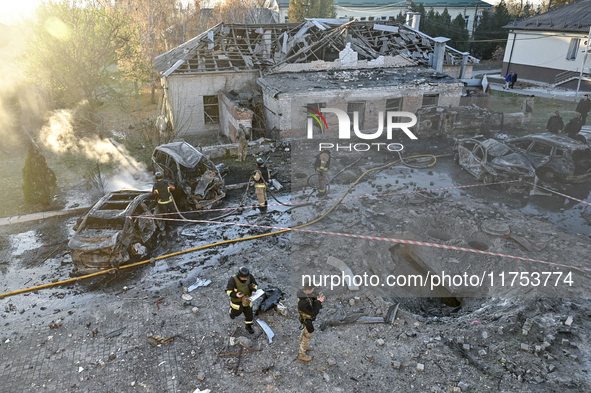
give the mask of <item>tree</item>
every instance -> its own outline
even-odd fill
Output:
[[[266,10],[271,6],[271,0],[224,0],[224,1],[216,5],[213,10],[213,18],[218,21],[221,21],[225,23],[238,23],[249,24],[268,23]]]
[[[61,0],[57,2],[50,2],[39,4],[30,23],[31,31],[26,44],[26,67],[30,77],[49,88],[56,100],[63,105],[74,105],[85,99],[91,113],[96,113],[103,101],[111,98],[120,92],[120,72],[117,67],[119,63],[126,60],[133,61],[137,58],[134,36],[135,32],[131,27],[127,16],[113,9],[91,4],[81,6],[74,0]]]
[[[484,10],[477,27],[474,32],[472,50],[473,55],[482,59],[490,59],[498,46],[504,46],[508,35],[507,30],[502,28],[512,20],[504,1],[502,1],[490,10]]]
[[[334,6],[333,0],[290,0],[288,12],[288,17],[290,22],[302,22],[306,18],[336,18],[336,10]]]

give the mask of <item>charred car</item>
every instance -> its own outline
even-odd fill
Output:
[[[513,139],[507,142],[507,145],[525,157],[532,165],[536,170],[536,174],[541,180],[554,181],[558,180],[573,183],[577,183],[585,181],[591,178],[591,148],[586,144],[562,135],[550,133],[539,133]]]
[[[523,155],[518,153],[502,142],[492,139],[468,138],[457,140],[454,147],[454,160],[462,166],[469,173],[486,183],[497,181],[518,179],[519,177],[532,179],[535,175],[535,168]]]
[[[152,158],[155,172],[161,172],[165,179],[175,186],[173,195],[180,208],[186,210],[197,210],[209,206],[225,197],[225,183],[217,168],[210,160],[191,145],[185,142],[173,142],[155,148]]]
[[[135,256],[144,256],[155,243],[155,239],[157,232],[154,217],[148,206],[150,201],[154,196],[149,192],[131,190],[113,192],[108,194],[99,200],[78,222],[75,227],[76,232],[68,244],[75,267],[74,274],[83,274],[120,266],[126,264]]]

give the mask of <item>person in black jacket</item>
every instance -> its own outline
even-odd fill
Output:
[[[548,132],[556,134],[561,133],[564,128],[564,122],[561,116],[560,115],[558,110],[555,110],[552,115],[549,119],[547,123],[546,130]]]
[[[512,89],[513,89],[515,84],[517,81],[518,75],[517,73],[513,73],[511,79],[510,86],[508,86]]]
[[[589,95],[585,94],[583,98],[578,103],[576,108],[576,112],[579,112],[581,115],[581,124],[585,126],[587,116],[591,110],[591,100],[589,100]]]
[[[322,308],[322,303],[325,299],[324,295],[321,292],[318,297],[314,292],[315,287],[311,286],[304,286],[304,288],[298,292],[297,296],[298,298],[298,310],[300,317],[300,321],[302,325],[302,331],[299,342],[299,350],[298,359],[302,361],[309,362],[313,358],[305,353],[309,351],[313,350],[310,344],[314,330],[314,327],[312,323],[316,318]]]
[[[564,133],[566,133],[568,137],[572,139],[579,140],[577,136],[582,128],[581,115],[579,112],[575,112],[575,117],[568,122],[564,129]]]

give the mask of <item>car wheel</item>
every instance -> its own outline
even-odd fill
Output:
[[[555,173],[552,169],[546,168],[538,170],[537,174],[538,176],[541,180],[552,181],[556,180],[557,176],[556,171]]]
[[[494,182],[494,178],[493,175],[487,173],[482,177],[482,181],[486,184],[489,184]]]

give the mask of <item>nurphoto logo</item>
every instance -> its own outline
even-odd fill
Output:
[[[413,126],[417,123],[417,119],[415,115],[409,112],[387,111],[385,117],[383,111],[378,111],[378,127],[376,131],[371,133],[364,133],[359,130],[359,115],[357,111],[353,112],[353,122],[345,111],[337,108],[321,108],[320,111],[305,105],[306,113],[309,117],[307,123],[307,139],[313,139],[313,135],[314,119],[324,134],[328,131],[328,124],[322,113],[332,113],[336,115],[338,120],[338,139],[351,139],[351,126],[352,126],[355,136],[364,140],[374,140],[382,136],[384,129],[384,116],[386,119],[386,139],[392,139],[393,130],[398,129],[402,130],[410,139],[414,140],[418,139],[409,128]],[[366,143],[351,144],[345,145],[329,143],[320,143],[319,148],[342,150],[369,151],[374,144],[379,152],[381,145],[386,145],[386,148],[391,151],[402,151],[403,145],[399,143],[386,144],[384,143],[372,143],[371,145]],[[406,118],[411,121],[401,121]]]

